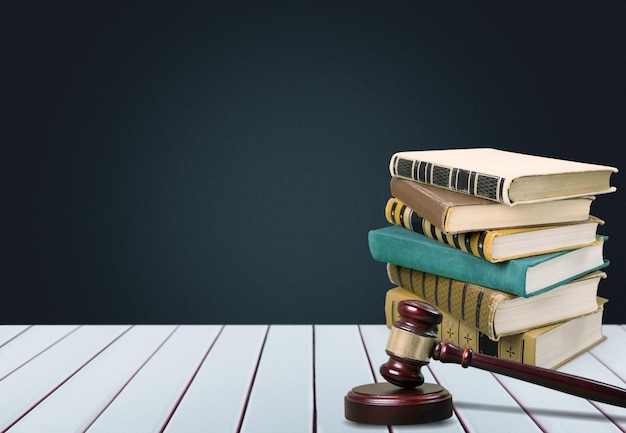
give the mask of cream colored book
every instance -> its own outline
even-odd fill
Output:
[[[389,167],[391,175],[511,205],[610,193],[617,189],[610,185],[611,174],[617,172],[617,168],[609,166],[519,153],[489,148],[471,148],[467,149],[452,149],[397,152],[391,157]]]

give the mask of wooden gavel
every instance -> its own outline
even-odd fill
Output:
[[[372,384],[354,388],[346,397],[346,418],[359,422],[375,424],[408,424],[437,421],[452,416],[451,397],[445,388],[431,384],[425,384],[421,368],[429,363],[431,358],[446,363],[456,363],[466,368],[470,366],[511,377],[584,398],[626,408],[626,390],[614,386],[578,376],[473,352],[470,348],[463,349],[449,343],[437,341],[437,327],[442,321],[442,314],[431,305],[420,301],[401,301],[398,306],[399,319],[393,323],[386,350],[389,360],[380,367],[380,373],[390,384]]]

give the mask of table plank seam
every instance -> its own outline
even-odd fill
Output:
[[[542,432],[549,432],[541,423],[515,395],[498,376],[496,373],[490,372],[491,375],[502,387],[511,397],[526,414],[537,426]]]
[[[618,420],[616,419],[609,413],[604,410],[599,403],[589,400],[589,403],[597,410],[606,418],[615,425],[615,427],[619,429],[622,432],[626,433],[626,429],[625,429],[620,425]],[[623,418],[622,421],[624,421]]]
[[[219,338],[223,331],[225,326],[222,325],[216,336],[208,347],[194,371],[181,392],[177,400],[170,411],[158,433],[163,433],[181,402],[185,396],[191,385],[195,379],[200,369],[204,363],[216,342]]]
[[[622,376],[619,372],[614,369],[607,363],[591,351],[588,353],[594,358],[605,368],[616,376],[621,380],[626,383],[626,378]]]
[[[359,335],[365,354],[374,382],[376,383],[378,382],[372,357],[370,355],[364,336],[362,330],[361,325],[357,325]],[[389,425],[387,427],[389,433],[393,433],[393,427]]]
[[[377,379],[375,367],[374,367],[372,358],[370,355],[364,336],[362,330],[361,325],[357,325],[357,327],[359,334],[365,353],[367,359],[374,382],[378,382]]]
[[[256,379],[260,363],[267,340],[269,332],[270,326],[267,326],[260,349],[257,358],[255,367],[247,390],[239,420],[238,424],[235,431],[236,433],[240,433],[242,428],[247,409],[250,399],[255,380]]]
[[[78,330],[82,325],[76,327],[66,334],[56,340],[26,360],[9,372],[0,378],[0,382],[6,378],[33,360],[47,351],[66,338]]]
[[[5,341],[0,344],[0,349],[14,340],[15,340],[21,336],[22,336],[22,334],[26,332],[33,327],[33,325],[29,325],[24,329]]]
[[[46,399],[62,386],[73,377],[87,365],[108,348],[117,341],[133,327],[130,326],[106,344],[99,350],[90,357],[81,365],[62,380],[35,402],[19,416],[8,425],[2,432],[4,433],[12,427]],[[83,326],[82,324],[57,341],[60,341],[70,335]],[[49,347],[55,346],[56,342]]]
[[[312,378],[313,382],[312,386],[313,392],[313,409],[312,424],[311,429],[312,433],[317,433],[317,385],[316,387],[317,380],[315,360],[315,324],[311,328],[311,345],[313,346],[311,351],[313,358],[311,361],[311,365],[313,370],[313,374]]]
[[[155,349],[138,367],[130,376],[119,389],[112,397],[101,409],[94,417],[89,423],[87,423],[83,431],[83,433],[87,432],[96,421],[103,415],[113,402],[136,376],[142,369],[146,365],[171,337],[174,333],[179,327],[178,324],[167,336]]]
[[[467,422],[457,408],[453,397],[452,401],[453,405],[453,410],[454,414],[464,431],[464,432],[469,433],[471,430],[468,425]],[[430,373],[433,377],[438,385],[445,387],[440,379],[432,367],[428,365],[426,366]]]

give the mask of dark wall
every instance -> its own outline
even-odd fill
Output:
[[[370,259],[366,232],[387,225],[382,211],[389,194],[388,158],[397,150],[486,146],[617,166],[626,171],[626,73],[625,2],[616,0],[588,2],[303,2],[174,2],[166,7],[147,2],[1,2],[0,35],[2,50],[2,237],[0,323],[116,322],[237,323],[382,323],[384,293],[390,287],[383,265]],[[596,199],[592,213],[606,220],[608,277],[599,292],[610,299],[604,322],[626,323],[623,196],[626,192],[622,172],[612,178],[619,191]]]

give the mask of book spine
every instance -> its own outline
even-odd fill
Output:
[[[448,313],[442,312],[442,322],[439,326],[437,338],[464,348],[469,347],[476,352],[518,362],[534,365],[535,355],[534,350],[536,346],[532,342],[532,337],[524,334],[517,334],[503,337],[496,341],[491,340],[488,336],[469,324],[456,318]],[[414,299],[422,300],[419,296],[413,295],[401,288],[394,288],[387,292],[385,300],[385,318],[387,327],[391,327],[394,321],[398,320],[397,305],[401,300]]]
[[[390,198],[387,203],[385,209],[385,215],[388,222],[413,231],[428,237],[439,242],[466,252],[494,263],[490,248],[491,242],[489,231],[448,234],[417,213],[400,200],[396,198]]]
[[[388,279],[394,284],[402,287],[414,295],[418,296],[437,307],[441,311],[448,313],[457,319],[470,324],[492,340],[497,341],[499,337],[496,332],[494,325],[494,320],[497,307],[500,302],[506,299],[512,298],[512,296],[476,285],[410,269],[391,264],[387,264]]]
[[[398,199],[423,217],[443,230],[447,229],[450,207],[450,203],[436,194],[433,194],[433,189],[448,192],[456,195],[456,193],[418,183],[413,181],[393,176],[390,182],[390,188],[392,196]]]
[[[395,153],[390,162],[390,174],[394,176],[427,184],[466,194],[480,197],[505,204],[511,204],[505,193],[504,186],[506,182],[505,178],[488,174],[435,164],[431,162],[404,158]]]

